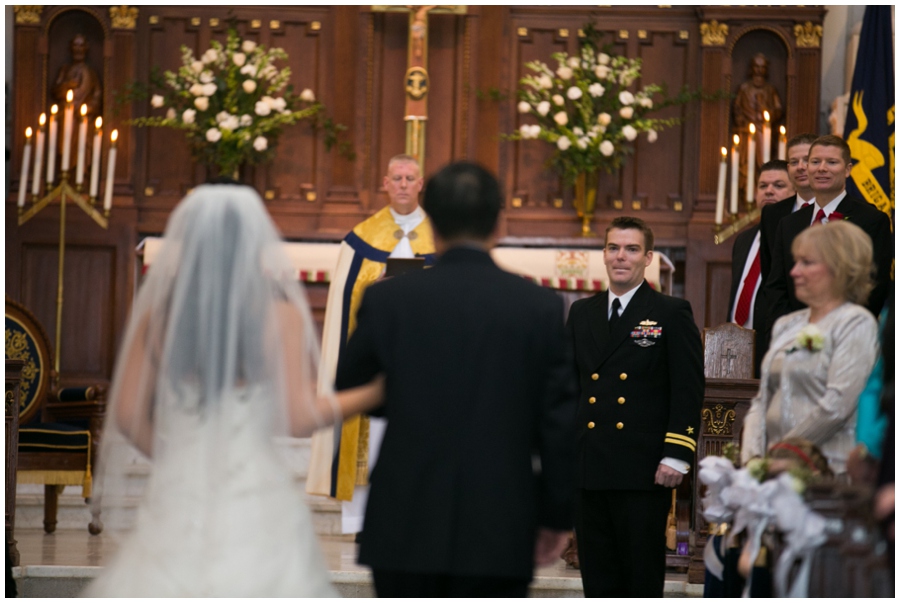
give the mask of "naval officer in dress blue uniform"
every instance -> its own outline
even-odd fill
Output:
[[[620,216],[607,227],[604,254],[610,290],[573,303],[567,323],[580,385],[578,405],[577,485],[575,525],[585,597],[662,597],[665,578],[665,532],[672,491],[694,464],[704,386],[701,340],[688,302],[655,292],[643,278],[652,257],[653,233],[641,219]]]

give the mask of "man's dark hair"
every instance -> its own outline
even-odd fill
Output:
[[[425,188],[422,206],[429,216],[436,233],[446,241],[450,241],[469,238],[481,241],[488,239],[494,230],[502,203],[502,197],[498,181],[489,171],[477,164],[469,162],[456,162],[445,167],[428,181]]]
[[[843,161],[848,164],[851,162],[851,150],[847,142],[835,135],[825,135],[816,139],[812,144],[810,148],[810,155],[812,151],[815,146],[836,147],[841,150]]]
[[[645,252],[653,250],[654,240],[653,232],[647,224],[642,220],[638,218],[629,216],[620,216],[613,220],[606,229],[605,234],[604,243],[607,241],[609,232],[614,229],[625,230],[632,229],[642,231],[645,241]]]
[[[759,172],[760,176],[763,172],[770,171],[781,171],[788,172],[788,165],[786,161],[778,159],[774,159],[765,163],[760,167]]]
[[[812,145],[818,137],[818,135],[810,133],[802,133],[794,136],[790,138],[787,142],[786,149],[789,150],[793,147],[804,144]]]

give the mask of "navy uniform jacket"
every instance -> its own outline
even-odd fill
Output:
[[[674,457],[695,465],[696,442],[700,431],[700,412],[705,386],[700,336],[693,319],[689,302],[655,292],[646,281],[639,288],[621,315],[612,333],[608,329],[608,291],[573,303],[566,326],[574,345],[575,363],[579,381],[577,482],[580,488],[591,490],[652,490],[657,469],[663,457]]]

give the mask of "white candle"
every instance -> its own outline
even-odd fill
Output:
[[[63,143],[63,147],[61,169],[63,172],[67,172],[70,166],[71,146],[73,130],[74,114],[74,106],[72,102],[74,94],[72,90],[68,90],[66,98],[66,104],[64,110]]]
[[[96,130],[93,143],[92,161],[90,182],[89,195],[92,200],[96,199],[98,191],[100,163],[100,159],[102,140],[102,117],[98,116],[95,122],[95,126]]]
[[[28,182],[27,183],[32,148],[31,144],[32,128],[28,127],[26,130],[26,140],[24,150],[22,166],[20,177],[17,203],[19,208],[24,207]]]
[[[778,149],[778,159],[785,160],[786,156],[786,145],[787,143],[786,130],[785,126],[781,125],[780,128],[779,142]]]
[[[116,158],[116,143],[118,135],[118,131],[114,129],[111,135],[111,145],[108,158],[108,162],[105,193],[103,206],[105,211],[111,210],[113,191],[114,177]]]
[[[38,195],[40,191],[40,181],[42,173],[42,165],[44,149],[44,131],[46,123],[46,113],[41,113],[39,120],[39,128],[37,134],[37,140],[35,152],[35,162],[32,181],[32,195]]]
[[[55,117],[58,111],[58,106],[54,104],[51,108],[51,113],[49,127],[48,154],[47,176],[46,180],[49,186],[53,184],[55,173],[56,154],[57,146],[57,131],[58,129]]]
[[[740,156],[739,149],[740,137],[734,134],[731,161],[731,180],[730,203],[729,210],[731,214],[738,214],[739,179],[739,170]]]
[[[84,173],[86,154],[86,143],[88,126],[87,109],[87,104],[82,104],[80,112],[82,117],[79,128],[77,160],[76,177],[76,184],[81,185],[84,180]]]
[[[749,130],[747,158],[746,202],[751,203],[755,200],[755,188],[756,146],[756,127],[752,122],[749,126]]]
[[[763,141],[763,155],[762,160],[764,164],[771,159],[771,131],[770,116],[768,111],[764,111],[764,122],[762,131]]]
[[[717,225],[723,224],[725,195],[726,177],[727,165],[726,161],[727,155],[727,149],[722,146],[721,151],[722,158],[720,162],[717,189],[715,221]]]

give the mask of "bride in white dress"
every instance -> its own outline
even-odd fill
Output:
[[[319,350],[310,311],[296,273],[282,249],[282,242],[257,193],[248,187],[233,185],[202,185],[189,195],[172,213],[161,250],[136,298],[114,376],[100,459],[95,503],[102,505],[107,535],[127,526],[115,556],[83,594],[87,596],[319,597],[336,596],[300,489],[275,448],[278,436],[304,437],[341,416],[330,384],[316,384]],[[129,503],[137,493],[129,491],[128,468],[140,454],[149,458],[152,469],[136,517],[128,518]],[[371,389],[363,395],[381,395]]]

